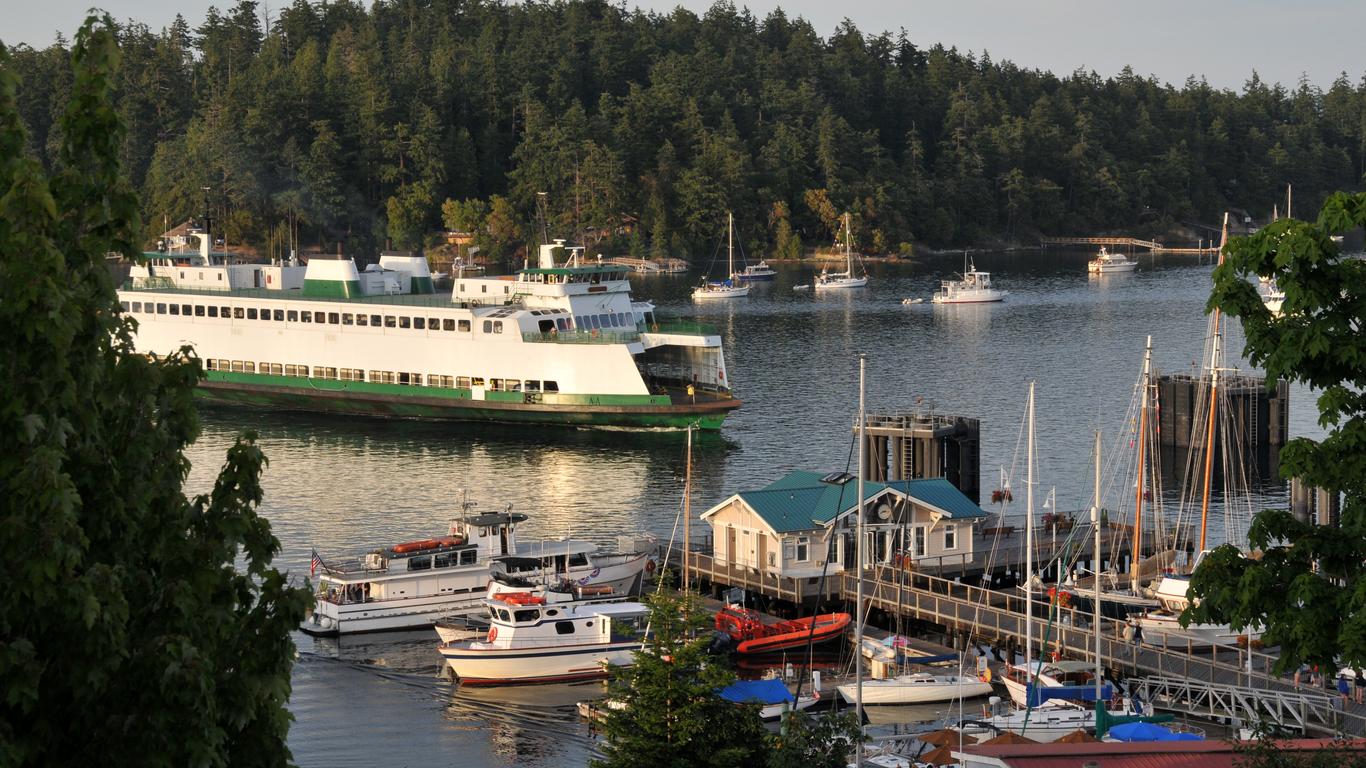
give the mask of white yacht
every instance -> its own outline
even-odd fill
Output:
[[[1240,631],[1234,630],[1228,625],[1193,623],[1183,627],[1180,623],[1180,615],[1190,605],[1189,590],[1189,576],[1175,575],[1165,575],[1158,580],[1153,589],[1154,597],[1159,601],[1161,608],[1130,617],[1129,626],[1141,631],[1141,639],[1148,644],[1197,647],[1201,648],[1216,645],[1233,645],[1254,642],[1260,639],[1261,632],[1251,628]]]
[[[992,690],[991,684],[976,677],[961,675],[937,675],[926,672],[916,672],[883,679],[864,680],[862,684],[863,705],[890,705],[955,701],[988,695]],[[855,684],[846,684],[838,687],[839,694],[848,703],[854,703],[857,693]]]
[[[867,286],[868,280],[866,270],[862,276],[855,276],[853,268],[853,260],[851,244],[852,234],[850,227],[850,215],[846,212],[844,219],[846,271],[832,273],[825,269],[815,278],[814,287],[816,291],[849,289]]]
[[[728,258],[727,279],[719,282],[711,281],[704,279],[701,285],[693,291],[692,296],[694,300],[703,300],[741,298],[748,295],[750,287],[741,283],[735,272],[734,260],[733,215],[728,212],[728,229],[727,234]]]
[[[737,279],[743,281],[767,281],[775,279],[777,272],[764,260],[760,260],[756,265],[748,265],[740,272],[732,275],[732,279]]]
[[[1279,287],[1275,279],[1266,277],[1259,277],[1257,289],[1263,303],[1272,315],[1277,317],[1281,315],[1285,294]]]
[[[490,579],[498,572],[567,580],[578,586],[608,588],[615,594],[638,593],[649,558],[649,554],[597,555],[597,545],[586,541],[567,540],[543,542],[518,547],[514,529],[528,517],[510,512],[466,516],[451,523],[449,535],[406,542],[373,551],[360,558],[321,560],[313,612],[299,628],[308,634],[322,636],[428,628],[441,616],[481,611]]]
[[[639,602],[599,603],[551,603],[528,592],[508,592],[486,601],[492,618],[485,639],[442,644],[437,648],[462,685],[485,685],[566,682],[607,677],[608,665],[632,666],[635,652],[641,648],[646,635],[649,608]]]
[[[1087,266],[1088,273],[1097,274],[1102,274],[1134,271],[1138,265],[1138,261],[1120,253],[1111,253],[1102,245],[1096,258],[1088,261]]]
[[[942,281],[940,289],[931,299],[932,303],[940,304],[987,303],[1004,301],[1009,292],[993,287],[990,274],[986,272],[977,271],[973,263],[969,260],[961,279]]]
[[[609,584],[579,584],[566,579],[561,579],[552,583],[538,582],[525,578],[510,575],[494,567],[485,596],[486,600],[495,600],[500,595],[514,592],[523,593],[542,598],[547,604],[578,602],[588,603],[599,602],[621,602],[631,595],[627,592],[618,592]],[[450,643],[486,637],[492,617],[492,610],[485,602],[481,613],[475,614],[462,613],[442,617],[435,622],[434,629],[443,643]]]

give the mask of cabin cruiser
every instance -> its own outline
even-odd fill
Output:
[[[1120,253],[1112,253],[1102,246],[1096,257],[1087,263],[1088,274],[1102,274],[1133,271],[1138,266],[1138,261],[1130,258]]]
[[[970,261],[961,278],[962,279],[942,281],[940,290],[932,296],[931,301],[936,304],[984,303],[1002,302],[1009,292],[993,287],[990,274],[976,270]]]

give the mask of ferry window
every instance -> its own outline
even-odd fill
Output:
[[[547,380],[543,382],[543,392],[557,392],[559,391],[557,382],[552,380]]]
[[[445,568],[451,566],[451,554],[436,554],[433,559],[433,568]]]
[[[199,317],[205,317],[205,307],[202,305],[194,305],[194,316]]]
[[[529,392],[535,392],[540,391],[540,380],[526,380],[525,385],[525,390]]]
[[[340,314],[336,312],[328,313],[327,322],[335,325],[340,323]],[[321,322],[321,319],[318,321]]]
[[[258,314],[257,309],[253,307],[254,308],[246,308],[246,319],[254,320],[258,319]]]
[[[223,359],[219,359],[217,369],[223,371],[230,370],[231,364],[229,360]]]
[[[513,392],[521,392],[521,384],[520,380],[507,379],[505,382],[506,391]]]
[[[400,328],[406,329],[411,327],[411,319],[407,316],[400,316],[398,319],[398,323]]]
[[[456,387],[462,389],[466,389],[470,388],[471,382],[470,378],[462,376],[460,377],[456,377]]]
[[[169,313],[172,315],[180,315],[180,305],[174,304],[169,305]]]
[[[326,378],[335,380],[337,377],[337,369],[334,367],[327,367],[323,368],[315,367],[314,370],[315,377]]]
[[[275,321],[284,321],[285,317],[284,314],[284,310],[277,309],[273,311],[273,316]]]
[[[341,316],[341,324],[345,326],[350,326],[354,324],[354,318],[353,314],[349,313],[343,313]]]
[[[243,361],[243,372],[250,373],[255,373],[255,364],[250,361]]]
[[[500,619],[505,622],[511,622],[511,616],[509,612],[505,609],[499,609],[497,613]]]
[[[501,334],[503,330],[503,323],[500,319],[499,321],[494,321],[493,326],[493,332],[496,334]]]
[[[445,331],[454,331],[456,326],[455,325],[455,319],[444,319],[442,322],[442,329]]]
[[[220,316],[224,318],[228,318],[230,314],[230,307],[224,306],[220,308]]]
[[[222,282],[223,278],[223,273],[218,271],[217,276],[217,280]]]
[[[458,320],[458,330],[461,332],[471,332],[471,320]]]
[[[486,320],[483,323],[483,332],[487,334],[492,332],[492,321]]]
[[[437,330],[441,328],[440,319],[432,317],[427,319],[427,328],[430,330]]]
[[[369,316],[362,314],[357,314],[355,318],[356,325],[361,326],[368,326]]]
[[[582,566],[587,566],[588,564],[586,553],[574,553],[569,556],[568,563],[569,567]]]
[[[395,316],[384,316],[384,327],[388,328],[392,328],[396,327],[396,320]]]
[[[312,311],[302,311],[300,315],[300,321],[304,323],[312,323]]]
[[[260,309],[260,319],[264,321],[272,321],[272,314],[270,309]]]
[[[489,389],[493,391],[503,391],[503,380],[499,378],[493,378],[489,380]]]
[[[482,285],[481,288],[481,292],[483,293],[487,293],[487,285]]]
[[[431,569],[432,565],[432,560],[431,556],[409,558],[407,564],[410,571]]]
[[[215,318],[219,317],[219,308],[216,306],[209,306],[207,309],[208,313],[208,317]]]
[[[556,609],[549,609],[544,611],[544,616],[555,616],[560,612]]]
[[[574,625],[572,621],[556,621],[555,626],[557,634],[563,635],[572,634],[574,631]]]
[[[125,312],[141,312],[141,302],[134,302],[130,304],[129,302],[122,302],[122,305]]]
[[[216,369],[216,359],[205,359],[205,366],[206,370],[212,371]]]
[[[421,317],[414,317],[412,320],[413,324],[413,328],[417,330],[426,330],[426,325],[425,318]]]
[[[242,361],[233,360],[231,364],[231,372],[244,372],[244,369]]]
[[[463,293],[464,291],[465,293],[466,288],[464,283],[460,283],[459,286],[459,291]]]
[[[534,621],[540,618],[540,614],[539,610],[533,609],[527,609],[514,612],[514,620],[518,622]]]
[[[184,270],[180,270],[179,275],[181,280],[185,280],[185,272]]]
[[[288,322],[298,322],[298,310],[288,310],[286,318]]]
[[[460,551],[460,565],[473,565],[476,561],[477,551],[473,549]]]
[[[410,379],[410,374],[403,372],[398,372],[398,383],[401,385],[408,385],[412,383]]]
[[[233,311],[233,319],[243,319],[245,316],[245,312],[244,308],[240,307],[234,307],[232,311]]]
[[[567,324],[565,318],[557,318],[555,321],[555,326],[561,331],[567,330]]]
[[[483,377],[472,377],[471,381],[471,385],[475,387],[481,387],[485,386],[485,381]]]

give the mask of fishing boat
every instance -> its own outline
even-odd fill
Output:
[[[743,281],[770,281],[775,279],[777,272],[764,260],[760,260],[756,265],[746,265],[742,271],[732,275],[732,279]]]
[[[715,629],[726,634],[736,643],[735,652],[742,654],[771,653],[812,644],[823,643],[838,638],[850,624],[851,618],[848,613],[831,613],[765,624],[757,612],[732,604],[727,604],[715,615]]]
[[[300,628],[309,635],[322,636],[428,628],[440,617],[481,611],[490,580],[500,571],[562,579],[580,588],[608,588],[617,596],[638,593],[649,561],[649,554],[598,555],[596,543],[564,539],[518,547],[515,530],[528,516],[508,511],[466,516],[451,523],[448,535],[400,543],[371,551],[362,557],[314,561],[319,572],[313,609]]]
[[[994,287],[989,273],[976,270],[974,265],[965,255],[965,269],[959,279],[942,281],[939,291],[932,296],[931,302],[937,304],[991,303],[1004,301],[1009,292]]]
[[[733,214],[728,213],[727,244],[728,260],[727,279],[719,282],[711,281],[704,279],[701,285],[693,291],[692,296],[694,300],[728,299],[746,297],[751,289],[736,278],[734,260]]]
[[[489,629],[484,639],[439,644],[438,649],[450,669],[463,685],[534,684],[607,678],[610,666],[633,666],[635,651],[640,649],[646,636],[649,607],[637,602],[597,603],[549,603],[542,597],[526,592],[507,592],[485,602],[491,614]]]
[[[1096,257],[1087,263],[1087,271],[1091,274],[1103,274],[1134,271],[1138,265],[1138,261],[1120,253],[1111,253],[1103,245]]]
[[[845,213],[844,218],[844,254],[846,258],[846,271],[832,273],[825,269],[816,277],[813,285],[816,291],[849,289],[867,286],[868,280],[866,270],[862,276],[855,276],[853,268],[852,241],[852,234],[850,220],[850,213]]]
[[[580,263],[580,248],[566,248],[563,241],[540,246],[539,261],[507,276],[456,276],[449,293],[435,293],[426,258],[408,253],[384,253],[375,268],[360,271],[351,259],[315,256],[302,266],[296,257],[270,264],[238,264],[225,254],[211,253],[208,231],[191,233],[201,241],[198,252],[155,252],[130,270],[130,280],[117,292],[122,310],[138,321],[133,343],[140,354],[167,355],[192,345],[206,370],[195,394],[209,402],[274,409],[415,419],[509,422],[610,429],[718,429],[727,414],[741,404],[732,395],[720,336],[714,329],[660,320],[652,303],[633,300],[625,267]]]

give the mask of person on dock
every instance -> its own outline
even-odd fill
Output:
[[[1354,676],[1354,701],[1359,705],[1366,704],[1366,677],[1361,669],[1356,669]]]
[[[1297,690],[1301,687],[1302,677],[1306,674],[1310,672],[1310,664],[1301,664],[1295,671],[1293,679],[1294,686]]]
[[[1341,708],[1345,709],[1345,707],[1349,700],[1349,695],[1351,691],[1351,685],[1347,679],[1346,672],[1340,670],[1337,678],[1336,687],[1340,695],[1341,701]]]

